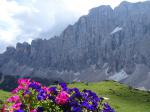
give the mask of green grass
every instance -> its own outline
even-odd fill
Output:
[[[83,83],[78,83],[70,84],[69,87],[76,87],[80,89],[81,90],[85,89],[89,89],[95,92],[100,96],[111,98],[108,101],[113,108],[118,112],[150,112],[150,92],[135,90],[137,89],[133,89],[123,84],[120,84],[116,82],[112,81],[103,81],[105,82],[91,83],[90,83],[87,85]],[[6,100],[10,95],[10,93],[0,90],[0,102]],[[1,103],[0,106],[1,108]]]
[[[8,92],[7,92],[0,90],[0,108],[1,108],[3,103],[11,94]]]
[[[82,90],[84,89],[88,89],[92,90],[98,94],[100,96],[107,97],[111,99],[108,101],[113,108],[118,112],[150,112],[150,94],[149,92],[141,91],[134,89],[131,88],[123,84],[120,84],[116,82],[112,81],[103,81],[105,82],[91,83],[90,83],[87,85],[83,83],[75,83],[70,85],[70,87],[77,87]]]

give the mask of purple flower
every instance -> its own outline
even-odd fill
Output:
[[[18,110],[14,111],[16,112],[26,112],[24,110],[20,109]]]
[[[44,112],[44,107],[41,106],[37,108],[37,112]]]
[[[39,91],[41,89],[41,85],[37,84],[39,83],[33,82],[29,85],[29,88],[36,89],[34,90]]]
[[[42,89],[40,89],[38,93],[37,98],[40,102],[40,100],[44,100],[48,97],[47,96],[46,92]]]
[[[67,91],[68,88],[67,87],[66,83],[61,83],[58,85],[60,85],[63,91]]]
[[[52,87],[48,88],[46,86],[42,86],[40,83],[36,82],[32,81],[34,82],[29,83],[28,88],[24,90],[20,91],[24,94],[21,94],[25,100],[22,103],[22,99],[19,103],[19,106],[17,105],[18,108],[14,108],[17,109],[13,112],[25,112],[27,108],[28,107],[34,109],[29,111],[40,112],[48,111],[50,110],[55,111],[55,107],[58,108],[60,108],[60,111],[67,112],[82,112],[85,110],[92,112],[114,112],[116,111],[112,108],[110,106],[108,103],[103,103],[104,98],[101,97],[99,98],[96,93],[92,92],[94,91],[83,89],[85,90],[81,91],[77,88],[68,88],[66,84],[64,83],[60,83],[61,89],[56,87]],[[36,96],[37,100],[35,98]],[[36,107],[33,106],[36,105]]]
[[[109,104],[108,103],[104,103],[103,106],[103,110],[100,112],[115,112],[115,110],[111,108]]]
[[[50,89],[49,87],[49,92],[55,94],[53,95],[57,95],[58,94],[57,89],[56,87],[51,87]]]

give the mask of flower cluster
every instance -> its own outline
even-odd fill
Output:
[[[12,90],[13,96],[9,97],[4,105],[3,112],[7,111],[12,112],[116,112],[108,105],[109,104],[104,102],[104,98],[99,98],[95,93],[90,90],[86,90],[86,89],[80,92],[78,88],[68,88],[66,84],[65,83],[61,83],[57,86],[53,87],[49,87],[43,86],[39,83],[34,81],[32,81],[29,79],[19,79],[18,82],[18,86],[13,92]]]

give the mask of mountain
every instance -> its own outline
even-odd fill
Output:
[[[23,43],[17,43],[16,47],[7,47],[7,50],[2,54],[0,54],[0,71],[5,75],[20,75],[20,77],[28,76],[32,77],[55,78],[55,79],[60,78],[66,81],[99,81],[103,80],[108,79],[119,81],[138,88],[150,89],[149,81],[150,81],[150,28],[150,17],[149,13],[150,9],[150,0],[145,2],[131,3],[127,2],[123,2],[117,7],[113,9],[109,6],[102,6],[94,8],[90,10],[88,15],[82,16],[74,25],[70,25],[59,35],[61,36],[56,36],[48,40],[37,39],[32,41],[31,45],[25,42]]]

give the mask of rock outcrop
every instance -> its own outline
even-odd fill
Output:
[[[81,17],[74,25],[70,25],[62,32],[60,36],[54,37],[48,40],[37,39],[32,41],[31,46],[27,43],[17,43],[16,48],[8,47],[6,51],[2,54],[0,54],[0,70],[3,74],[20,75],[21,77],[28,76],[34,76],[54,78],[61,78],[66,81],[81,81],[79,80],[88,81],[99,81],[107,79],[111,79],[126,83],[133,86],[138,87],[144,87],[150,89],[149,83],[150,77],[149,73],[150,71],[150,28],[150,2],[149,1],[145,2],[141,2],[135,3],[123,2],[117,7],[113,9],[109,6],[102,6],[95,8],[91,9],[88,15]]]

